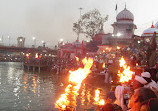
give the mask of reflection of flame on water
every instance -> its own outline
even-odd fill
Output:
[[[105,103],[104,98],[103,100],[100,96],[101,92],[98,88],[96,91],[95,89],[95,99],[94,97],[95,103],[93,104],[100,105],[104,105]]]
[[[130,69],[130,67],[126,65],[126,63],[123,57],[119,60],[120,64],[120,68],[121,67],[124,69],[121,73],[119,69],[118,74],[118,75],[120,78],[119,82],[123,83],[127,82],[132,79],[132,75],[133,73]]]
[[[26,92],[27,88],[28,76],[27,72],[26,74],[24,74],[23,80],[23,84],[24,92]]]
[[[90,57],[88,60],[82,60],[87,62],[84,63],[86,63],[84,67],[85,68],[79,68],[79,69],[74,71],[70,71],[69,82],[71,83],[66,87],[65,92],[65,93],[61,95],[59,99],[57,100],[55,104],[56,108],[60,109],[61,110],[66,110],[67,107],[76,107],[76,96],[78,95],[78,91],[83,80],[87,77],[90,72],[90,69],[93,63],[93,61]]]
[[[85,83],[81,93],[81,105],[85,105],[85,96],[86,94]]]
[[[89,90],[87,93],[87,98],[89,104],[91,101],[91,94]]]
[[[36,93],[37,83],[36,84],[37,80],[36,81],[37,77],[35,76],[34,75],[32,79],[33,83],[33,86],[32,84],[33,88],[32,90],[34,94]]]

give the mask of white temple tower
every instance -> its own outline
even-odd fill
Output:
[[[118,14],[116,18],[116,23],[115,21],[113,25],[112,23],[113,28],[114,28],[113,32],[113,36],[119,38],[131,39],[133,36],[135,28],[136,30],[136,25],[133,23],[134,19],[134,17],[132,13],[128,10],[127,10],[125,6],[124,10],[123,10]]]

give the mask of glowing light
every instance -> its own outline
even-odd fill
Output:
[[[76,61],[79,61],[79,58],[75,56]]]
[[[63,39],[61,37],[60,42],[63,42]]]
[[[101,93],[99,89],[98,89],[96,90],[95,91],[95,99],[94,97],[95,103],[93,104],[100,105],[104,105],[105,103],[105,102],[100,96]]]
[[[22,42],[24,40],[21,39],[18,41]]]
[[[103,63],[102,67],[105,68],[105,63]]]
[[[38,53],[36,53],[35,56],[36,59],[38,59]]]
[[[25,54],[27,55],[25,56],[29,58],[29,54]]]
[[[118,51],[120,48],[118,45],[117,47]]]
[[[127,66],[125,61],[123,57],[119,60],[120,64],[120,68],[121,67],[124,69],[121,73],[119,69],[118,74],[118,75],[120,78],[119,82],[123,83],[127,82],[132,79],[132,74],[135,73],[131,71],[129,66]]]
[[[34,40],[37,38],[33,37],[31,38]]]
[[[117,33],[117,35],[119,38],[122,34],[121,33]]]
[[[93,63],[93,61],[90,57],[85,64],[84,68],[79,68],[78,70],[72,71],[68,71],[70,72],[69,79],[69,85],[66,87],[65,92],[65,93],[61,95],[59,99],[56,101],[55,106],[57,108],[60,110],[66,110],[66,108],[71,106],[72,107],[76,107],[76,96],[78,95],[78,91],[82,82],[88,75],[91,72],[90,69]],[[84,61],[86,60],[81,60]]]

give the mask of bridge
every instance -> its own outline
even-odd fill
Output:
[[[0,46],[0,53],[21,53],[19,52],[26,53],[36,53],[34,52],[41,53],[50,53],[56,55],[57,54],[57,50],[56,49],[44,48],[45,47],[37,48],[24,48],[26,47],[23,48],[11,46]]]

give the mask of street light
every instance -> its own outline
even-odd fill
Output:
[[[122,34],[121,33],[117,33],[117,35],[119,38]]]
[[[45,47],[45,41],[42,40],[43,47]]]
[[[8,36],[9,42],[9,47],[10,45],[10,36]]]
[[[18,41],[22,42],[24,40],[21,39]]]
[[[61,37],[60,42],[63,42],[63,39]]]
[[[36,39],[37,38],[33,37],[32,38],[34,42],[34,47],[36,47]]]

